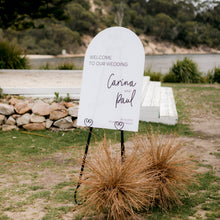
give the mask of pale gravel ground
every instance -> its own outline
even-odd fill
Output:
[[[82,71],[66,70],[65,71],[61,70],[0,70],[0,88],[54,88],[58,88],[62,87],[67,88],[79,88],[81,87],[82,75]]]

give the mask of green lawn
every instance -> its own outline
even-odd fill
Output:
[[[72,132],[56,132],[43,131],[24,133],[23,130],[6,132],[0,131],[0,219],[41,219],[48,220],[63,219],[65,215],[71,215],[75,205],[73,199],[74,192],[78,176],[80,164],[80,159],[83,153],[88,134],[88,129],[77,129]],[[173,89],[179,118],[178,124],[174,126],[160,125],[153,123],[140,122],[138,134],[143,134],[152,127],[154,131],[159,131],[163,134],[167,134],[176,133],[178,137],[190,137],[197,138],[198,134],[191,129],[191,122],[198,114],[202,117],[220,117],[220,85],[176,84],[165,84],[162,86],[171,86]],[[214,175],[212,164],[199,163],[198,167],[206,167],[206,172],[197,174],[198,184],[193,184],[190,188],[190,195],[185,195],[182,200],[183,206],[179,207],[175,207],[167,212],[164,212],[155,207],[148,212],[144,210],[138,214],[146,219],[189,219],[191,215],[195,219],[215,219],[220,218],[220,178]],[[91,146],[89,152],[90,157],[95,150],[98,144],[102,139],[105,133],[112,144],[118,143],[120,150],[120,132],[112,130],[94,129],[91,141]],[[135,133],[133,132],[125,132],[125,141],[131,140]],[[220,148],[217,152],[213,152],[212,156],[219,159],[219,154]],[[76,214],[73,219],[80,219],[83,217]]]

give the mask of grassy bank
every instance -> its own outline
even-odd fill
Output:
[[[72,132],[62,132],[56,133],[44,131],[26,133],[22,131],[0,132],[0,219],[41,219],[45,220],[64,219],[82,219],[82,215],[78,215],[75,211],[74,196],[74,192],[80,167],[80,163],[79,159],[83,153],[87,138],[88,133],[88,129],[78,129]],[[138,214],[145,219],[215,219],[220,218],[220,211],[219,213],[220,201],[219,193],[220,187],[220,179],[216,174],[214,166],[219,165],[220,140],[219,136],[208,134],[205,127],[198,131],[192,126],[207,118],[208,121],[219,120],[220,114],[220,102],[219,98],[220,90],[220,85],[192,84],[165,84],[162,86],[171,86],[173,89],[179,118],[177,126],[170,126],[152,123],[140,122],[139,134],[143,134],[152,126],[155,131],[159,130],[163,134],[177,133],[178,138],[187,140],[185,147],[197,164],[198,169],[203,171],[197,174],[198,185],[194,184],[189,188],[190,194],[184,196],[182,200],[183,206],[179,207],[175,207],[167,212],[163,212],[157,208],[147,211],[144,210]],[[107,138],[111,140],[112,144],[118,143],[118,149],[120,149],[120,133],[112,130],[94,129],[93,132],[89,156],[96,150],[98,144],[106,133]],[[204,158],[211,157],[215,159],[215,163],[194,157],[200,150],[201,141],[205,141],[205,145],[209,151],[204,151]],[[131,132],[125,132],[125,141],[131,140],[135,133]]]

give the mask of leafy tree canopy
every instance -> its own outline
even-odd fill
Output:
[[[189,47],[196,46],[203,44],[220,49],[220,0],[91,0],[14,0],[0,0],[0,38],[9,40],[10,41],[14,40],[25,48],[29,53],[42,53],[57,54],[66,44],[67,51],[71,52],[75,50],[73,45],[82,46],[82,37],[84,34],[93,36],[99,31],[107,27],[119,25],[130,28],[138,34],[154,35],[157,40],[165,40],[172,41],[181,46]],[[48,48],[46,52],[41,50],[44,50]],[[93,5],[89,5],[92,1]]]
[[[64,7],[67,3],[71,1],[72,0],[24,0],[20,1],[16,0],[0,0],[0,26],[2,29],[6,29],[10,27],[17,29],[24,29],[35,26],[33,19],[48,17],[53,17],[57,19],[58,20],[63,20],[67,19],[67,17],[64,12]]]

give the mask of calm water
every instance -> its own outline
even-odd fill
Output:
[[[220,69],[220,54],[190,54],[186,55],[160,55],[146,56],[145,63],[145,69],[151,68],[151,71],[159,71],[163,74],[167,73],[172,66],[178,59],[181,60],[185,58],[183,57],[187,57],[191,59],[196,63],[197,63],[198,67],[201,72],[206,73],[210,70],[211,70],[215,67],[219,67]]]
[[[186,54],[182,55],[150,55],[146,56],[145,63],[145,70],[147,70],[150,68],[151,71],[160,72],[163,74],[167,73],[172,65],[179,59],[180,60],[184,59],[184,57],[187,57],[193,60],[198,66],[200,71],[204,73],[206,73],[210,70],[211,70],[215,67],[219,67],[220,69],[220,54]],[[38,69],[42,66],[44,66],[48,63],[50,67],[56,66],[60,63],[72,63],[72,62],[78,67],[82,67],[83,65],[84,58],[80,57],[72,58],[53,58],[35,59],[31,59],[30,62],[33,70],[34,69]]]

